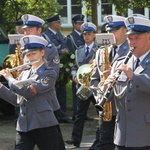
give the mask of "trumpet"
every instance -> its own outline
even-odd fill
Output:
[[[115,79],[113,81],[108,87],[102,96],[102,98],[98,104],[95,104],[96,109],[99,111],[103,111],[104,108],[103,107],[105,103],[108,99],[109,95],[110,97],[111,92],[115,85],[117,80],[118,80],[119,76],[120,76],[121,72],[117,72]],[[133,53],[134,49],[132,48],[131,48],[126,56],[125,60],[124,60],[123,64],[127,64]]]

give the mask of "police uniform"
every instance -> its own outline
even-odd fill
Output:
[[[18,45],[14,44],[9,44],[9,54],[14,54],[15,52],[16,46]],[[23,21],[21,20],[17,20],[19,21],[15,21],[15,25],[18,26],[22,26],[23,25]],[[18,32],[17,34],[19,34]]]
[[[99,149],[104,150],[114,150],[115,145],[113,143],[114,130],[115,122],[116,111],[115,106],[113,101],[112,103],[113,113],[112,120],[107,122],[108,121],[103,121],[101,114],[100,115],[99,128],[96,133],[96,135],[97,139],[94,142],[90,149],[91,150],[95,150]],[[101,53],[104,49],[104,47],[98,49],[95,59],[95,65],[91,78],[91,87],[97,87],[99,83],[101,80],[101,70],[102,64]],[[105,28],[107,32],[108,31],[115,31],[126,25],[124,23],[125,17],[113,15],[109,15],[104,18],[107,24]],[[113,65],[116,60],[121,57],[126,55],[128,53],[129,49],[128,41],[125,38],[122,44],[118,45],[118,46],[116,54],[114,55],[110,61],[111,65]],[[112,53],[114,50],[113,45],[109,45],[108,48],[109,58],[111,57]],[[97,102],[98,100],[98,95],[97,91],[94,91],[94,96],[96,100]]]
[[[52,42],[56,47],[60,56],[62,54],[61,50],[65,48],[67,48],[63,35],[59,32],[54,32],[48,28],[44,33],[44,36],[45,34],[48,38],[48,40]],[[50,17],[46,19],[48,23],[50,23],[54,21],[60,21],[59,15],[55,15],[55,16]]]
[[[74,31],[73,29],[72,33],[69,34],[66,38],[66,43],[68,48],[70,52],[74,52],[78,47],[84,45],[85,43],[84,39],[83,38],[82,33],[78,31],[74,28]],[[77,15],[73,17],[72,20],[73,25],[76,23],[80,22],[81,23],[85,22],[84,21],[84,15]]]
[[[45,57],[49,66],[55,69],[55,70],[57,74],[57,78],[59,75],[59,64],[60,64],[58,52],[55,46],[52,42],[48,41],[48,44],[45,49]],[[46,22],[42,19],[36,16],[30,14],[26,14],[21,17],[23,21],[23,28],[41,27],[41,29],[44,24]]]
[[[56,115],[60,123],[66,122],[64,123],[70,123],[70,121],[67,116],[66,112],[67,106],[66,108],[67,102],[66,83],[62,81],[58,86],[56,82],[56,92],[57,96],[60,106],[60,110],[56,112]],[[59,55],[63,55],[62,50],[63,49],[68,49],[65,41],[63,36],[60,32],[56,31],[53,30],[49,27],[43,34],[47,40],[52,42],[56,47],[58,51]],[[46,19],[49,24],[50,22],[50,24],[57,21],[60,22],[60,18],[59,15],[55,15],[55,16],[50,17]],[[60,75],[61,77],[61,74]]]
[[[15,106],[20,106],[20,113],[17,122],[16,130],[17,130],[15,146],[15,150],[19,149],[22,150],[33,150],[36,143],[39,149],[51,150],[58,149],[59,134],[57,128],[58,122],[53,112],[53,109],[51,105],[51,102],[53,98],[53,92],[55,89],[56,75],[56,71],[52,68],[48,67],[44,61],[36,70],[32,70],[32,66],[29,70],[23,71],[19,77],[19,81],[28,79],[32,79],[34,81],[30,84],[26,84],[25,80],[24,83],[21,87],[16,84],[18,81],[12,78],[8,80],[10,87],[10,91],[4,86],[1,87],[0,97],[7,101]],[[48,43],[44,38],[37,36],[30,35],[28,36],[24,36],[20,41],[21,45],[24,47],[23,52],[24,53],[35,51],[40,48],[44,49]]]
[[[58,52],[54,44],[50,41],[46,39],[48,43],[48,44],[45,48],[45,57],[47,61],[48,66],[52,68],[56,71],[56,78],[58,78],[59,74],[59,66],[60,62]],[[42,19],[38,17],[33,15],[27,14],[22,16],[22,21],[23,19],[24,24],[23,28],[36,27],[34,26],[41,27],[44,25],[45,21]],[[50,100],[54,113],[55,113],[60,109],[60,105],[58,101],[57,94],[56,96],[56,91],[54,88],[53,93],[51,93],[52,97],[53,97],[51,101]],[[65,146],[62,135],[59,125],[57,125],[60,136],[59,139],[59,150],[65,150]],[[42,35],[45,39],[45,35],[44,37],[42,33]],[[56,114],[55,115],[57,118]]]
[[[74,24],[79,23],[77,22],[82,23],[84,22],[84,15],[80,15],[82,14],[78,15],[77,15],[72,18],[73,30],[66,38],[66,44],[70,52],[76,53],[75,52],[75,50],[81,46],[82,46],[86,43],[85,42],[83,38],[83,36],[81,32],[76,30],[76,27],[75,29]],[[77,92],[76,88],[76,84],[73,80],[72,82],[72,88],[73,104],[73,114],[72,119],[75,120],[75,115],[77,111],[77,101],[76,92]]]
[[[79,147],[82,139],[83,131],[85,120],[86,115],[89,107],[90,102],[93,102],[95,105],[95,101],[93,96],[91,96],[86,100],[84,101],[79,98],[78,99],[78,109],[75,117],[75,121],[73,127],[71,138],[71,139],[64,141],[68,144],[72,144],[77,147]],[[86,45],[86,42],[84,46],[79,47],[76,51],[76,62],[78,67],[82,66],[84,64],[88,64],[91,59],[92,59],[95,54],[95,50],[97,46],[94,42],[94,38],[93,41],[90,45]],[[88,32],[96,32],[97,28],[94,24],[90,22],[86,22],[81,25],[81,31],[85,33]],[[88,54],[86,54],[86,47],[89,46],[90,50]]]
[[[131,80],[127,78],[123,71],[118,79],[118,83],[115,87],[115,99],[117,110],[116,122],[114,136],[114,142],[119,150],[149,150],[150,148],[150,120],[149,122],[150,115],[150,111],[149,107],[150,103],[149,99],[150,95],[150,91],[149,90],[150,86],[149,82],[150,78],[150,58],[149,47],[145,49],[143,55],[139,57],[140,62],[138,67],[134,68],[135,64],[134,60],[136,55],[132,55],[127,64],[133,71],[133,76]],[[125,24],[128,29],[127,35],[141,35],[147,33],[149,34],[150,30],[150,20],[149,20],[142,16],[136,15],[137,16],[134,15],[125,19]],[[118,67],[121,62],[123,62],[124,61],[120,59],[114,64],[112,72],[114,72],[116,67]],[[122,90],[126,85],[126,92],[120,97],[116,96],[119,95]],[[135,43],[139,42],[135,40]]]

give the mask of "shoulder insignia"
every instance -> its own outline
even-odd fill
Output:
[[[60,62],[60,60],[58,56],[55,56],[53,60],[54,63],[59,64]]]
[[[80,46],[76,49],[78,50],[84,47],[84,45]]]
[[[48,44],[47,47],[50,47],[48,48],[52,47],[52,44]]]
[[[150,59],[146,59],[145,62],[147,64],[149,64],[150,63]]]
[[[45,77],[41,79],[41,82],[42,86],[48,86],[49,80],[50,82],[50,77]]]

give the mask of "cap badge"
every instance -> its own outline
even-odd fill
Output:
[[[128,20],[129,24],[134,24],[135,22],[133,17],[129,17]]]
[[[84,26],[85,28],[88,27],[88,23],[85,23]]]
[[[109,22],[113,22],[113,17],[112,16],[108,16],[107,18]]]
[[[29,42],[29,37],[25,37],[23,38],[24,44],[30,43]]]
[[[28,15],[24,15],[23,17],[25,22],[28,22],[29,16]]]

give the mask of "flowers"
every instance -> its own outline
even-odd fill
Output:
[[[66,53],[64,53],[60,55],[60,66],[59,77],[57,81],[57,86],[61,85],[62,84],[66,84],[70,81],[71,77],[71,69],[73,66],[75,62],[75,54],[70,52]]]

